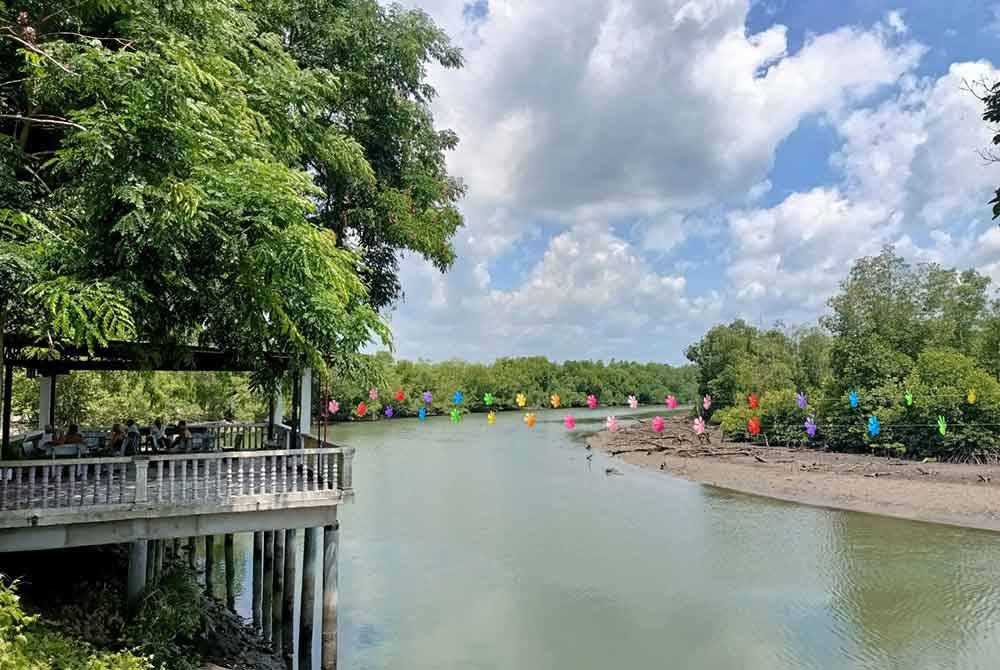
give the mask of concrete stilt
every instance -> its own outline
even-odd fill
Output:
[[[339,523],[324,528],[323,559],[323,585],[321,653],[322,657],[322,670],[336,670],[337,664],[337,605],[338,583],[338,557]]]
[[[145,564],[146,568],[146,573],[145,577],[147,584],[153,584],[156,580],[155,568],[156,564],[155,558],[156,544],[156,540],[146,540],[146,560]]]
[[[234,537],[232,533],[226,533],[224,537],[225,577],[226,593],[226,605],[229,610],[235,612],[236,575]]]
[[[171,557],[173,561],[177,561],[179,559],[181,550],[180,538],[174,538],[172,542],[172,553]]]
[[[189,537],[187,541],[188,560],[189,566],[193,571],[196,567],[196,541],[195,537]]]
[[[214,535],[207,535],[205,538],[205,586],[206,594],[210,597],[214,597],[215,589],[215,568],[214,545]]]
[[[261,616],[262,628],[262,636],[265,641],[270,641],[272,637],[272,614],[273,592],[274,560],[274,531],[264,531],[262,597],[262,612]]]
[[[164,558],[165,544],[165,540],[157,540],[155,544],[156,549],[155,556],[155,566],[154,570],[157,581],[161,578],[163,571]]]
[[[294,620],[294,608],[296,577],[296,529],[287,529],[285,533],[284,586],[284,591],[282,605],[282,630],[283,656],[287,668],[292,668],[295,650],[293,626]]]
[[[303,546],[303,570],[298,652],[299,656],[299,670],[313,670],[313,650],[315,615],[317,560],[317,550],[321,544],[319,536],[322,528],[306,528]]]
[[[259,531],[253,533],[252,584],[252,618],[254,630],[259,634],[262,630],[261,623],[262,591],[263,549],[263,532]]]
[[[138,540],[130,543],[127,584],[127,603],[130,611],[134,611],[137,606],[146,587],[148,546],[146,540]]]
[[[281,530],[275,530],[274,535],[273,578],[272,619],[272,645],[276,652],[281,653],[283,642],[283,629],[282,622],[284,591],[285,533]]]

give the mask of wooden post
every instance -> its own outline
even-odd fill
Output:
[[[215,568],[214,549],[214,535],[207,535],[205,538],[205,586],[206,594],[210,597],[214,597],[215,585],[214,572]]]
[[[272,646],[276,653],[282,653],[283,637],[282,639],[283,629],[282,622],[284,591],[285,533],[281,530],[275,530],[274,535],[273,568],[273,593],[271,613],[272,619]]]
[[[337,557],[339,534],[339,522],[324,528],[323,556],[323,587],[321,652],[322,656],[322,670],[336,670],[337,664],[337,600],[338,584]]]
[[[129,611],[134,613],[137,607],[147,583],[147,555],[148,549],[146,540],[135,540],[129,544],[129,556],[127,586],[127,602]]]
[[[313,647],[315,618],[316,572],[317,550],[320,543],[318,535],[323,530],[320,528],[306,528],[303,547],[303,569],[299,635],[299,670],[313,670]]]
[[[294,617],[296,554],[295,547],[296,529],[287,529],[285,533],[284,586],[284,591],[282,605],[282,629],[283,657],[287,668],[292,668],[295,654],[293,625]]]
[[[258,634],[262,632],[261,621],[262,595],[263,546],[263,532],[257,530],[253,535],[252,584],[252,618],[254,630]]]
[[[262,636],[265,641],[270,641],[272,637],[272,619],[274,560],[274,531],[264,531],[262,597],[262,610],[261,619],[263,632]]]
[[[234,537],[232,533],[227,533],[224,537],[224,542],[226,590],[226,604],[228,609],[233,612],[236,612],[235,601],[236,580],[235,567],[235,556]]]

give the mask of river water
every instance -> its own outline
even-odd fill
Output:
[[[579,437],[607,412],[574,411],[582,425],[572,434],[561,425],[562,412],[538,412],[539,425],[528,430],[518,413],[504,413],[489,427],[484,414],[467,416],[457,425],[444,418],[339,424],[329,430],[332,441],[357,447],[354,469],[355,500],[342,508],[339,601],[340,667],[349,670],[399,669],[584,670],[667,668],[706,670],[1000,668],[1000,535],[792,505],[718,490],[626,465],[595,453],[590,461]],[[241,595],[240,608],[248,612],[250,598]],[[609,466],[623,475],[606,475]]]

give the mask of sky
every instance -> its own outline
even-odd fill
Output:
[[[461,138],[447,165],[469,188],[461,207],[466,223],[455,238],[458,260],[446,275],[415,255],[403,259],[400,272],[406,298],[389,313],[398,358],[490,360],[502,356],[543,355],[553,359],[611,359],[684,363],[684,350],[713,325],[741,317],[759,326],[810,324],[821,314],[854,260],[891,244],[910,261],[976,268],[1000,283],[1000,233],[987,204],[1000,182],[1000,168],[980,158],[992,138],[970,86],[1000,77],[1000,1],[772,0],[409,0],[405,4],[425,10],[464,50],[465,66],[459,70],[429,69],[438,96],[432,107],[438,127],[454,129]]]

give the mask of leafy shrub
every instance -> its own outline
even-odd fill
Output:
[[[163,664],[171,670],[196,670],[200,665],[194,647],[195,639],[205,627],[206,608],[202,591],[190,569],[180,563],[169,567],[158,582],[146,593],[135,617],[125,630],[127,645],[150,657],[158,664]]]

